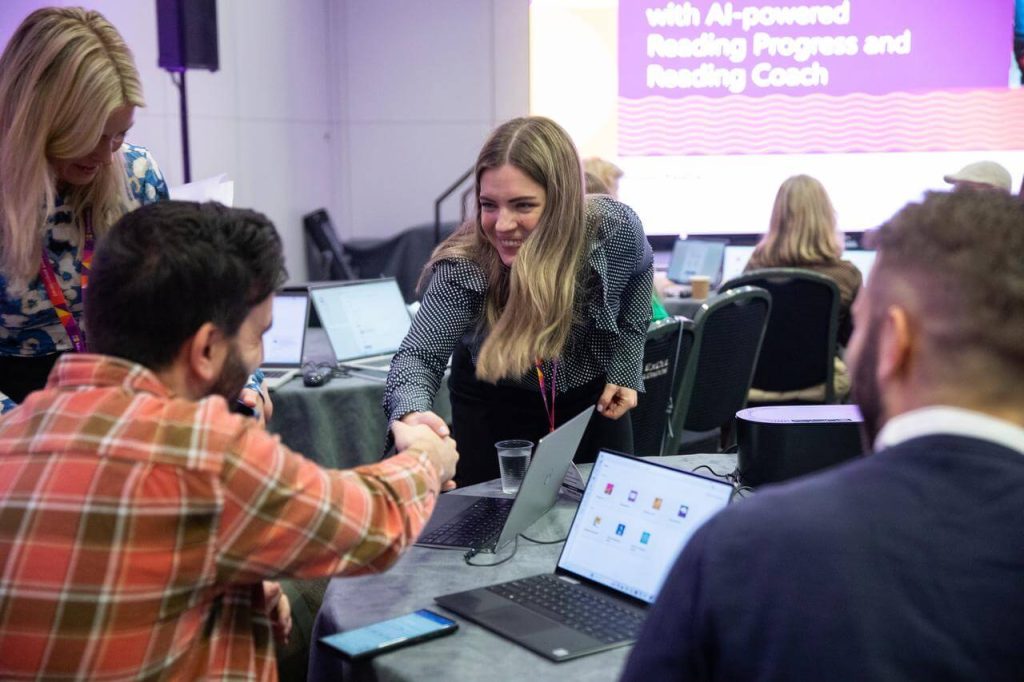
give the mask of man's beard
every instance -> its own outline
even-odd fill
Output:
[[[244,386],[251,372],[246,367],[236,343],[232,340],[228,354],[220,374],[211,388],[210,393],[222,396],[230,402],[236,399]]]
[[[868,322],[864,343],[853,367],[851,387],[851,399],[859,407],[863,420],[861,428],[861,434],[865,451],[870,452],[873,448],[875,439],[884,424],[884,412],[877,377],[880,344],[878,332],[880,325],[873,319]]]

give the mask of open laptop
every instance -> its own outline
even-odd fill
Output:
[[[875,261],[877,251],[873,250],[848,249],[843,252],[842,258],[848,260],[854,264],[860,272],[862,276],[863,284],[867,284],[869,276]]]
[[[332,283],[310,287],[310,295],[317,314],[325,331],[339,366],[373,371],[388,372],[393,354],[397,352],[411,325],[411,318],[396,280],[392,277],[382,279]]]
[[[688,285],[693,275],[701,275],[709,277],[712,290],[716,288],[720,282],[725,244],[719,241],[680,238],[676,240],[666,275],[668,279],[678,284]]]
[[[751,245],[727,245],[724,250],[724,256],[722,272],[722,283],[727,282],[743,274],[745,268],[753,253],[755,246]]]
[[[594,409],[590,406],[539,441],[515,499],[482,496],[445,494],[440,496],[432,516],[416,544],[430,547],[475,549],[479,551],[497,551],[534,523],[554,505],[559,489],[582,439]]]
[[[263,347],[264,357],[261,369],[264,374],[264,383],[270,391],[276,389],[298,374],[301,368],[304,344],[308,322],[309,298],[307,292],[303,291],[280,291],[275,293],[272,304],[272,326],[263,334]]]
[[[539,575],[434,598],[438,604],[551,660],[562,661],[632,643],[678,554],[703,522],[728,505],[733,486],[653,462],[602,450],[596,461],[554,573]]]

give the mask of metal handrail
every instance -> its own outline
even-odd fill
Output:
[[[434,201],[434,236],[435,246],[439,244],[441,240],[441,204],[446,199],[462,185],[467,179],[473,175],[474,169],[472,166],[463,174]]]

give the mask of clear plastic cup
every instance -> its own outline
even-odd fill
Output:
[[[497,451],[501,482],[502,493],[513,494],[518,492],[529,465],[534,444],[529,440],[515,439],[499,441],[495,445]]]

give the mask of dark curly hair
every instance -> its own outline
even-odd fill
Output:
[[[269,219],[257,211],[229,208],[216,203],[165,201],[144,206],[122,217],[97,246],[85,298],[85,324],[90,351],[122,357],[159,371],[170,364],[183,343],[205,323],[210,321],[232,338],[252,309],[284,282],[285,274],[281,239]]]

